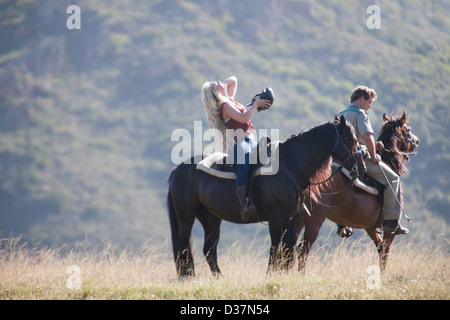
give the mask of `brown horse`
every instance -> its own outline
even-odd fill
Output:
[[[343,117],[337,118],[333,121],[320,125],[294,136],[279,144],[279,171],[273,175],[261,175],[254,178],[252,195],[257,208],[260,221],[268,221],[271,243],[269,263],[269,269],[279,268],[278,259],[282,254],[282,239],[291,222],[291,218],[299,211],[299,199],[303,198],[304,192],[311,180],[323,171],[328,173],[332,156],[346,163],[345,167],[349,169],[355,168],[359,173],[358,161],[354,158],[357,142],[352,126]],[[196,159],[192,158],[178,166],[172,171],[169,180],[169,190],[167,199],[173,249],[174,260],[179,277],[195,276],[194,265],[194,257],[190,240],[192,227],[197,218],[205,230],[203,252],[213,274],[220,275],[220,270],[217,261],[217,246],[220,234],[220,225],[223,220],[240,224],[246,223],[240,217],[239,203],[236,193],[236,184],[234,180],[218,178],[196,168]],[[248,223],[259,222],[255,220]]]
[[[297,239],[304,226],[305,231],[298,247],[299,265],[299,271],[305,267],[310,249],[317,236],[326,217],[339,225],[346,226],[345,231],[350,227],[365,229],[369,236],[373,241],[379,253],[380,269],[385,271],[389,253],[395,234],[384,233],[382,239],[377,229],[382,227],[383,218],[381,201],[380,197],[371,194],[353,186],[350,181],[343,173],[339,172],[323,187],[320,198],[311,193],[311,201],[305,201],[310,211],[311,216],[304,213],[295,217],[297,221],[293,222],[289,231],[291,240],[285,243],[288,251],[292,252],[292,239]],[[408,155],[416,152],[420,140],[411,133],[411,127],[407,124],[408,118],[405,113],[389,118],[383,113],[383,124],[380,131],[378,140],[383,142],[384,148],[381,153],[382,160],[400,176],[407,170],[404,164],[408,159]],[[292,253],[289,259],[288,264],[292,262]],[[401,203],[403,208],[403,199],[400,199]],[[378,192],[382,195],[382,189]]]

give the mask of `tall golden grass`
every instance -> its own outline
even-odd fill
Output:
[[[196,254],[196,277],[183,281],[178,281],[168,244],[156,245],[144,244],[141,249],[132,252],[125,250],[118,252],[111,244],[93,248],[81,245],[75,249],[63,254],[63,247],[31,248],[21,243],[19,238],[0,239],[0,299],[179,299],[292,299],[449,299],[450,260],[447,245],[434,248],[425,245],[407,244],[394,244],[387,269],[378,279],[377,271],[378,259],[373,244],[355,241],[348,246],[348,242],[333,247],[324,245],[313,249],[305,271],[300,273],[295,269],[284,272],[266,273],[268,259],[266,246],[258,248],[253,246],[245,249],[236,243],[218,256],[223,276],[217,279],[212,276],[202,255]]]

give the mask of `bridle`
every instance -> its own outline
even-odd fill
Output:
[[[418,152],[418,141],[413,138],[412,138],[410,133],[402,126],[402,133],[403,135],[396,133],[392,133],[391,137],[395,137],[398,142],[399,142],[403,142],[404,146],[403,145],[403,150],[398,150],[398,143],[396,144],[397,146],[394,150],[386,148],[383,149],[384,152],[393,153],[397,153],[403,156],[404,159],[408,160],[410,155],[416,155]]]
[[[342,137],[340,136],[339,131],[337,127],[336,122],[334,122],[334,126],[336,134],[336,142],[333,147],[331,152],[332,156],[333,154],[339,145],[342,145],[347,152],[348,156],[347,157],[340,165],[336,171],[327,179],[323,181],[318,183],[313,184],[318,185],[324,183],[328,181],[338,172],[342,170],[342,169],[345,165],[350,159],[353,159],[354,163],[350,172],[351,176],[354,180],[359,177],[359,168],[353,152],[344,142]]]
[[[342,145],[347,153],[347,157],[331,175],[326,179],[322,181],[318,182],[314,182],[308,181],[308,184],[301,194],[300,192],[301,200],[301,207],[298,202],[297,212],[305,211],[310,217],[311,214],[306,206],[304,201],[304,197],[306,189],[308,189],[309,199],[310,208],[312,208],[312,199],[311,186],[316,185],[320,185],[325,183],[329,181],[344,168],[345,164],[351,159],[353,159],[353,165],[350,174],[352,178],[349,185],[353,188],[353,181],[359,177],[359,169],[358,164],[355,158],[354,152],[348,147],[344,140],[341,136],[337,127],[336,122],[333,123],[336,134],[336,141],[331,151],[331,156],[334,153],[339,145]],[[345,190],[348,186],[344,188]],[[328,205],[322,204],[326,206]]]
[[[331,152],[332,156],[340,144],[343,146],[347,153],[347,157],[331,175],[326,179],[322,181],[318,182],[312,182],[302,174],[295,164],[286,152],[284,152],[286,157],[291,165],[300,175],[300,178],[295,174],[284,164],[280,161],[280,168],[285,174],[293,183],[295,187],[300,198],[300,201],[297,202],[297,208],[291,218],[298,212],[305,210],[308,215],[311,216],[310,212],[304,203],[304,196],[307,188],[309,192],[309,200],[311,204],[311,186],[323,184],[327,182],[333,178],[336,174],[340,172],[347,162],[351,159],[353,159],[354,163],[351,170],[353,179],[351,183],[353,185],[353,180],[359,177],[358,166],[355,156],[351,149],[347,145],[339,133],[336,122],[337,121],[333,122],[336,135],[336,141]]]
[[[403,150],[401,150],[402,154],[409,155],[414,155],[418,153],[417,151],[410,151],[407,149],[413,150],[417,150],[418,145],[414,139],[409,136],[404,127],[402,127],[402,133],[405,135],[402,135],[395,133],[392,135],[398,138],[403,142],[404,146]],[[410,144],[411,148],[406,147]]]
[[[417,154],[418,143],[416,141],[408,132],[403,126],[402,128],[402,132],[404,136],[397,133],[393,133],[392,136],[394,136],[404,143],[403,151],[396,151],[405,156]],[[352,190],[354,186],[353,181],[359,176],[358,171],[354,172],[356,164],[356,171],[358,167],[355,159],[355,163],[351,171],[355,173],[356,178],[355,178],[345,187],[341,190],[335,192],[329,193],[323,193],[321,194],[330,195],[337,194],[347,189],[351,184]],[[342,204],[335,206],[328,205],[324,203],[317,199],[315,200],[321,205],[330,208],[336,209],[344,206],[348,202],[349,196]],[[342,143],[345,149],[350,153],[350,151],[346,145]],[[335,173],[339,172],[342,168],[343,164],[337,169]],[[338,140],[333,148],[334,151],[338,144]],[[395,152],[388,149],[384,149],[384,151]],[[311,189],[310,192],[310,208],[311,206]],[[307,208],[304,208],[307,213],[310,214]],[[339,134],[335,126],[338,137]],[[405,216],[409,221],[409,219],[405,214]],[[346,160],[347,161],[349,160],[349,156]],[[323,182],[330,180],[328,179]],[[408,149],[408,145],[410,146]]]
[[[352,179],[348,185],[341,190],[331,193],[326,193],[326,195],[336,194],[341,192],[344,190],[348,189],[349,185],[353,189],[354,184],[353,183],[359,176],[359,168],[356,160],[353,153],[344,142],[338,131],[336,123],[334,123],[334,127],[336,132],[336,136],[337,136],[335,145],[334,145],[331,153],[333,154],[337,147],[341,144],[348,153],[347,157],[332,174],[329,178],[320,182],[316,183],[310,183],[313,185],[319,185],[325,183],[330,180],[338,173],[342,170],[345,165],[345,163],[351,159],[353,159],[354,163],[350,172]],[[317,199],[315,200],[322,205],[331,208],[338,208],[342,206],[346,203],[348,199],[340,206],[330,206],[326,204],[321,202]],[[308,186],[309,190],[309,196],[310,208],[312,208],[311,191],[310,186]],[[310,215],[308,208],[303,205],[303,209]]]
[[[297,167],[288,154],[284,152],[285,156],[289,163],[294,169],[298,174],[296,174],[284,164],[280,162],[280,167],[285,174],[291,179],[295,186],[298,192],[303,191],[308,188],[312,185],[319,185],[325,183],[333,178],[344,166],[351,158],[355,161],[351,170],[355,175],[355,179],[359,176],[358,171],[359,168],[355,159],[354,154],[347,145],[339,133],[336,122],[333,122],[334,127],[336,134],[336,141],[332,149],[331,155],[333,155],[339,145],[343,146],[347,153],[347,157],[340,165],[338,169],[331,176],[324,180],[319,182],[311,182]]]

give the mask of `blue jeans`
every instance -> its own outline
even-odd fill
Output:
[[[237,175],[236,186],[244,186],[249,184],[250,174],[250,153],[257,147],[257,142],[252,134],[244,139],[237,141],[234,147],[234,162],[237,166]]]

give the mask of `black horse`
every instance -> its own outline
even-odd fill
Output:
[[[256,176],[253,180],[253,189],[252,196],[258,211],[259,221],[268,221],[271,243],[269,265],[269,270],[279,268],[278,262],[283,253],[281,248],[282,238],[290,223],[293,216],[300,211],[306,187],[314,187],[310,180],[326,179],[330,173],[331,156],[343,162],[348,169],[355,168],[362,171],[361,165],[357,167],[355,158],[357,142],[352,126],[342,116],[339,120],[336,116],[335,121],[322,124],[279,143],[279,169],[276,174]],[[219,240],[221,220],[225,220],[234,223],[243,224],[240,214],[239,203],[236,193],[235,180],[219,178],[197,169],[198,158],[203,159],[206,155],[197,155],[178,165],[171,173],[169,179],[168,205],[174,260],[179,277],[194,276],[194,260],[191,243],[191,231],[196,217],[205,230],[203,251],[213,275],[221,275],[217,260],[217,245]],[[248,223],[259,222],[255,220]]]

